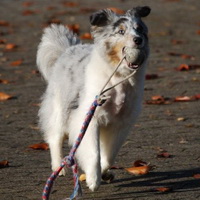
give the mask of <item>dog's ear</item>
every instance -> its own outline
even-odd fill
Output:
[[[144,7],[137,6],[139,7],[136,7],[131,10],[127,11],[128,16],[129,15],[132,15],[138,17],[145,17],[149,15],[151,11],[151,8],[147,6],[142,6]]]
[[[113,19],[115,15],[114,12],[109,9],[105,9],[98,11],[94,13],[90,16],[90,21],[91,25],[96,26],[106,26]]]

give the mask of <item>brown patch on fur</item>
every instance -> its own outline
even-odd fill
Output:
[[[104,43],[106,44],[106,47],[108,51],[108,55],[107,53],[109,60],[110,58],[111,63],[115,65],[119,63],[120,59],[120,58],[119,54],[120,55],[122,51],[123,45],[122,43],[119,43],[114,46],[111,47],[109,42]]]

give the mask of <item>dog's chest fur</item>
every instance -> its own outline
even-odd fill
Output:
[[[113,89],[106,95],[111,96],[99,110],[98,117],[102,123],[103,122],[105,124],[113,123],[114,122],[125,117],[126,118],[125,116],[130,116],[133,105],[133,87],[129,84],[125,84],[127,85],[119,85],[114,89]]]

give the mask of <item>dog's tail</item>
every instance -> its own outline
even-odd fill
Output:
[[[37,65],[39,70],[43,76],[46,81],[48,81],[50,75],[52,70],[51,70],[56,61],[66,49],[67,48],[69,47],[80,43],[80,40],[68,29],[61,25],[52,24],[52,25],[44,30],[44,33],[42,37],[41,42],[39,45],[37,55]]]

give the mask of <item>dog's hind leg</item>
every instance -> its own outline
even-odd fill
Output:
[[[39,112],[40,121],[41,127],[44,133],[44,136],[46,141],[49,145],[51,157],[51,163],[52,169],[53,171],[57,170],[61,163],[63,157],[62,153],[62,149],[64,138],[63,122],[62,111],[61,105],[58,98],[50,98],[47,93],[42,103],[41,108]],[[63,169],[60,173],[59,175],[65,175],[65,169]]]
[[[63,140],[64,142],[64,138],[63,136],[59,136],[53,135],[55,136],[50,136],[50,138],[48,140],[50,151],[51,157],[51,161],[52,169],[53,171],[57,170],[60,165],[61,165],[61,162],[63,158],[62,150]],[[64,167],[60,173],[59,172],[60,177],[62,175],[64,176],[66,173],[66,171]]]

